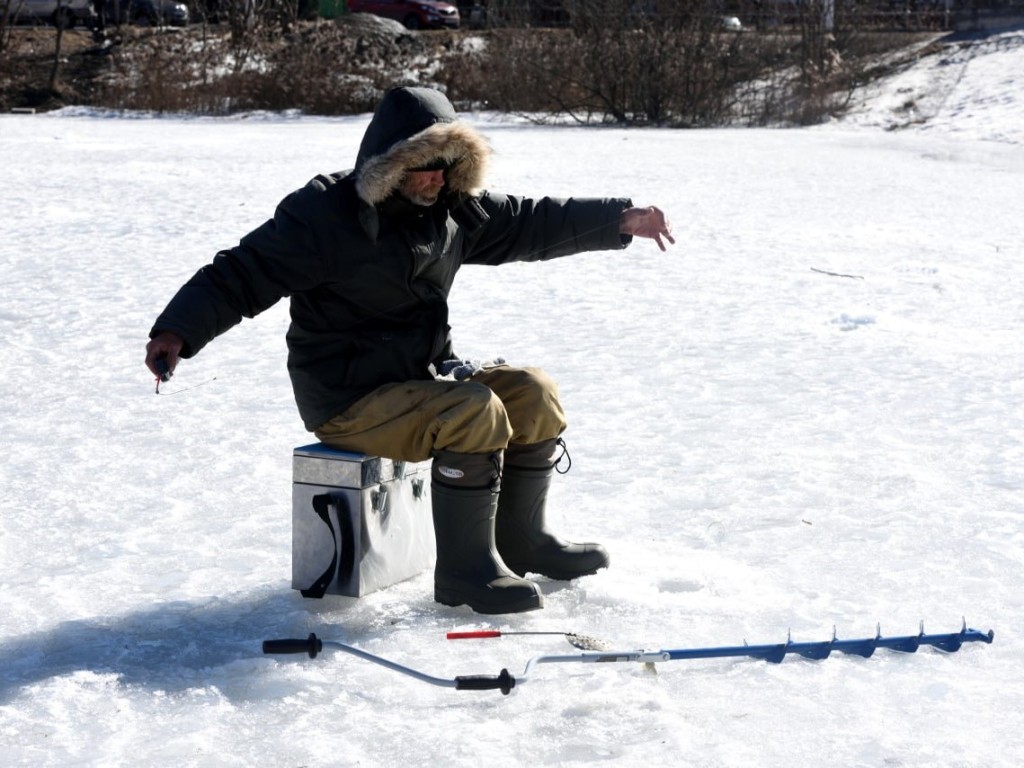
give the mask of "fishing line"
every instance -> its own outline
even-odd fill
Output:
[[[217,380],[216,375],[208,380],[192,385],[170,392],[160,392],[160,386],[161,380],[158,376],[156,380],[156,387],[155,394],[163,396],[171,396],[196,389]]]

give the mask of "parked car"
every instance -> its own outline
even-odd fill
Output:
[[[452,4],[456,6],[459,11],[461,25],[467,25],[472,29],[479,29],[484,28],[487,24],[487,9],[485,4],[486,0],[452,0]]]
[[[95,18],[92,0],[0,0],[0,14],[9,14],[8,18],[14,23],[48,23],[65,29],[72,28],[80,22],[90,26]]]
[[[187,5],[179,0],[108,0],[105,20],[109,23],[130,23],[143,26],[186,26],[190,21],[190,13]]]
[[[607,6],[599,6],[595,8],[585,8],[582,0],[531,0],[480,0],[487,3],[484,10],[486,26],[505,27],[567,27],[573,19],[569,8],[575,5],[581,8],[580,15],[585,16],[594,13],[601,13]]]
[[[460,25],[460,14],[455,6],[440,0],[348,0],[348,9],[354,13],[367,13],[384,17],[399,21],[408,29],[436,29],[443,28],[458,29]]]

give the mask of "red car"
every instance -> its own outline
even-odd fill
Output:
[[[410,29],[434,29],[443,28],[458,29],[460,25],[460,14],[455,6],[439,0],[347,0],[348,9],[354,13],[368,13],[397,20]]]

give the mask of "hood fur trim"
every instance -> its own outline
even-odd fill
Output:
[[[384,153],[370,158],[364,162],[358,172],[356,190],[361,199],[372,205],[382,202],[399,187],[407,170],[429,163],[440,158],[451,164],[446,175],[448,192],[460,195],[477,195],[481,190],[492,150],[486,139],[474,129],[461,121],[435,124],[403,141],[397,143]]]

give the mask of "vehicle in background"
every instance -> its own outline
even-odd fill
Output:
[[[108,0],[106,10],[106,24],[129,23],[142,26],[186,26],[190,21],[190,13],[187,5],[179,0]]]
[[[89,26],[95,21],[95,15],[92,0],[0,0],[0,16],[4,16],[14,23],[45,23],[65,29],[73,28],[78,22]]]
[[[461,21],[459,11],[455,6],[440,0],[348,0],[348,11],[355,13],[367,13],[384,17],[399,21],[408,29],[439,29],[443,28],[458,29]]]
[[[521,0],[477,0],[484,4],[483,12],[486,26],[501,27],[541,27],[548,28],[569,26],[572,19],[570,9],[574,0]],[[606,6],[582,8],[582,15],[591,14],[604,14]],[[618,19],[617,14],[613,13],[614,18]]]
[[[460,16],[460,21],[463,26],[467,26],[471,29],[480,29],[487,26],[487,15],[486,0],[452,0],[452,4],[458,8]]]

